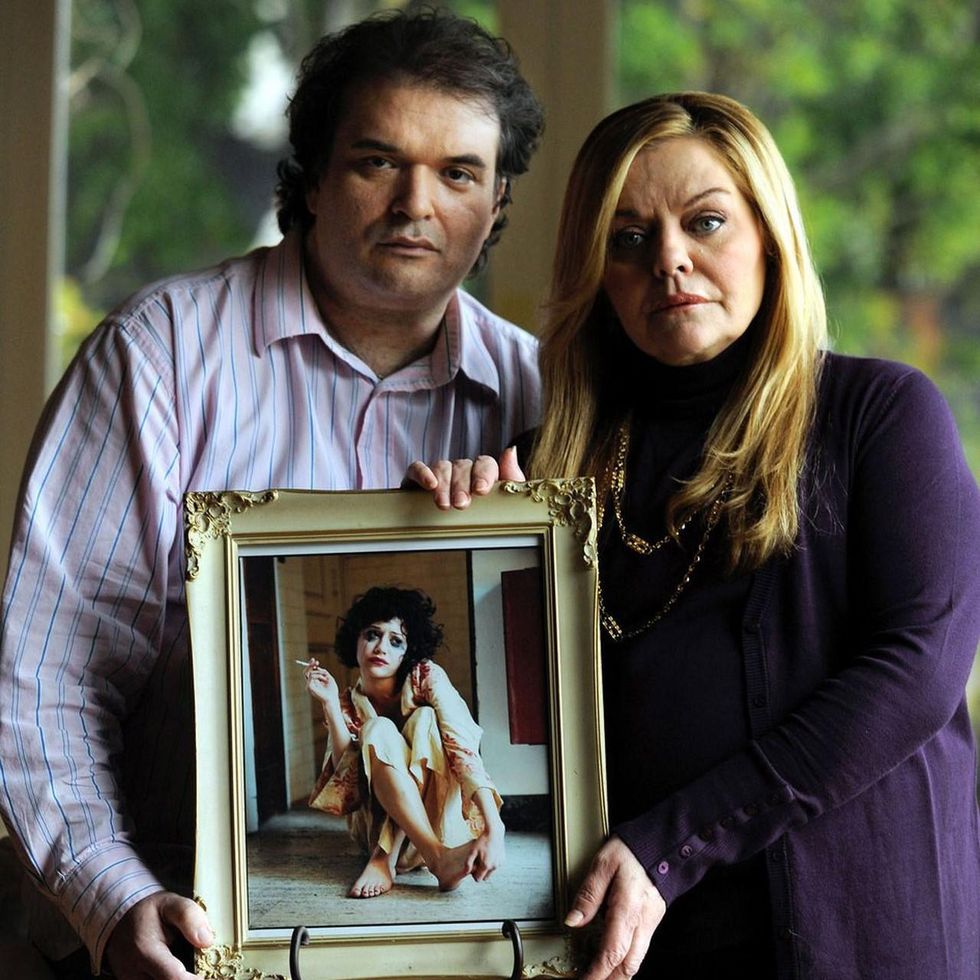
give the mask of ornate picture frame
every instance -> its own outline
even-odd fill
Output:
[[[595,494],[591,479],[501,483],[464,511],[439,512],[427,493],[411,491],[318,492],[290,491],[189,493],[185,499],[187,582],[195,691],[197,792],[195,895],[207,911],[217,937],[215,945],[197,955],[196,972],[205,979],[272,980],[286,976],[291,933],[303,926],[308,975],[365,978],[405,976],[511,976],[515,955],[501,924],[515,922],[523,948],[522,976],[574,976],[584,956],[578,936],[561,925],[575,888],[607,831],[598,641]],[[356,595],[375,585],[419,589],[432,598],[444,637],[439,663],[482,732],[479,753],[501,796],[507,859],[487,883],[467,878],[454,890],[442,891],[424,866],[396,876],[390,892],[368,899],[347,897],[351,881],[362,861],[342,817],[319,812],[307,799],[321,767],[326,738],[316,703],[307,691],[304,667],[312,657],[332,671],[341,687],[353,682],[333,653],[334,628]]]

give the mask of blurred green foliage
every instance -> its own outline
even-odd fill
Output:
[[[974,472],[980,474],[980,255],[976,230],[980,223],[980,10],[973,0],[675,0],[619,0],[618,105],[671,89],[722,91],[749,105],[771,129],[794,174],[825,285],[837,346],[844,351],[896,358],[916,364],[936,379],[953,406]],[[58,293],[65,360],[108,308],[150,280],[205,265],[247,249],[272,199],[275,161],[285,150],[254,147],[232,133],[230,120],[246,83],[248,47],[260,33],[273,37],[287,63],[295,65],[321,34],[382,8],[419,5],[411,0],[76,0],[72,5],[68,211],[66,274]],[[494,0],[456,0],[440,4],[497,29]],[[980,681],[974,687],[975,717],[980,718]]]
[[[256,146],[233,131],[232,120],[248,81],[250,47],[257,38],[270,38],[292,70],[321,35],[380,10],[423,5],[411,0],[195,0],[74,0],[72,7],[69,95],[69,143],[65,274],[57,291],[58,330],[63,362],[67,363],[79,344],[109,309],[145,284],[166,276],[204,267],[248,249],[272,204],[277,160],[288,152],[284,141],[275,147]],[[496,29],[494,0],[456,0],[439,4]],[[285,109],[285,95],[270,112],[277,116]]]
[[[624,105],[659,92],[693,89],[723,92],[747,104],[768,125],[794,174],[815,255],[824,282],[836,347],[844,352],[893,358],[917,365],[934,379],[952,405],[973,472],[980,475],[980,220],[980,11],[975,0],[720,0],[621,0],[618,71],[619,104]],[[980,726],[980,660],[969,689],[972,716]]]
[[[79,283],[87,303],[98,310],[113,304],[132,290],[164,274],[209,263],[248,243],[254,227],[235,202],[235,184],[228,179],[229,120],[243,84],[248,41],[260,26],[250,1],[220,0],[206,4],[177,0],[132,3],[118,0],[77,0],[72,7],[68,195],[65,263],[69,275]]]
[[[626,104],[658,92],[691,89],[723,92],[749,105],[770,128],[795,177],[819,269],[824,280],[836,346],[843,351],[900,359],[922,368],[939,384],[953,406],[974,473],[980,473],[980,254],[976,229],[980,223],[980,12],[974,0],[763,0],[620,0],[618,104]]]

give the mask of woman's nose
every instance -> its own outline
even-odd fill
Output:
[[[688,244],[683,235],[677,231],[670,231],[661,234],[655,245],[651,259],[651,270],[654,275],[663,278],[668,278],[678,273],[689,274],[693,269],[693,262]]]

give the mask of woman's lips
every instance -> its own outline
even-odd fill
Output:
[[[694,294],[689,294],[679,293],[665,298],[654,308],[653,312],[662,312],[681,307],[691,306],[701,304],[708,302],[707,298]]]

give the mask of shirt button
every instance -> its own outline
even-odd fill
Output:
[[[694,850],[692,846],[688,844],[684,844],[680,850],[680,854],[682,858],[688,858],[693,854]]]
[[[657,867],[657,872],[661,875],[666,875],[669,870],[669,863],[666,861],[661,861]]]
[[[765,707],[766,703],[766,698],[760,695],[758,695],[752,698],[752,703],[756,708],[760,708]]]

